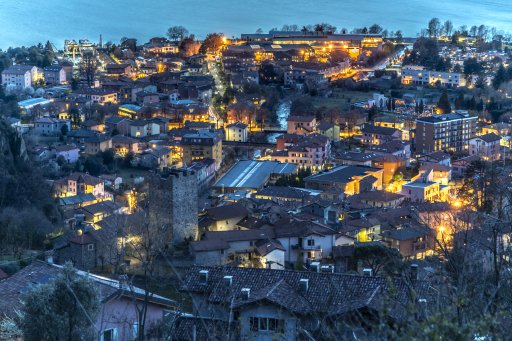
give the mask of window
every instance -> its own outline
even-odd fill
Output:
[[[110,329],[103,331],[100,341],[116,341],[118,340],[117,333],[117,329],[113,328],[114,329]]]
[[[138,322],[133,322],[132,327],[132,334],[134,339],[137,339],[139,330],[139,326]]]
[[[88,244],[87,247],[88,251],[93,251],[94,249],[94,244]]]
[[[249,321],[250,325],[250,331],[261,331],[280,332],[284,332],[284,320],[280,319],[261,317],[250,317]]]
[[[313,246],[315,245],[315,241],[314,239],[311,239],[307,240],[307,245],[309,246]]]

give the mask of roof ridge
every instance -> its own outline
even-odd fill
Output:
[[[377,294],[378,290],[380,290],[381,286],[380,283],[375,289],[371,295],[368,299],[366,303],[366,305],[369,305],[371,301],[372,301],[376,294]]]

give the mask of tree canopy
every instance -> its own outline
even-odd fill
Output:
[[[78,275],[69,262],[55,280],[47,284],[38,285],[24,296],[21,326],[25,340],[29,341],[50,340],[87,340],[94,339],[94,324],[100,308],[99,294],[96,288],[87,277]]]

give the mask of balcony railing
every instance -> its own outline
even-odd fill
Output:
[[[320,245],[308,245],[294,244],[293,246],[292,244],[292,249],[298,249],[308,251],[319,251],[322,249]]]
[[[414,241],[413,246],[414,251],[425,251],[427,248],[427,243],[425,242],[415,242]]]

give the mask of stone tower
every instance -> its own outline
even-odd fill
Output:
[[[170,228],[172,232],[172,240],[175,245],[183,243],[185,239],[190,238],[196,241],[198,234],[198,209],[197,178],[195,172],[184,170],[167,169],[160,173],[152,176],[149,182],[149,199],[150,203],[149,207],[150,215],[157,218],[156,219],[163,228]]]

